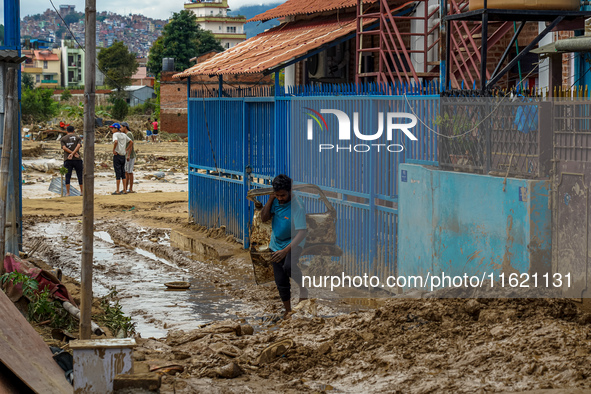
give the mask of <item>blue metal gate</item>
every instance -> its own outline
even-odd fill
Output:
[[[412,161],[437,164],[437,138],[431,131],[439,109],[439,98],[435,83],[428,88],[429,95],[424,95],[425,89],[417,86],[409,87],[400,86],[383,89],[375,85],[322,88],[309,88],[291,92],[298,95],[288,96],[237,98],[205,98],[189,97],[189,212],[197,224],[213,227],[226,226],[226,231],[248,246],[248,230],[252,211],[245,197],[248,190],[269,185],[272,178],[281,172],[290,175],[296,183],[312,183],[331,193],[329,199],[338,212],[337,232],[339,244],[344,252],[342,260],[353,274],[352,266],[360,273],[388,276],[395,273],[396,261],[398,198],[398,168],[400,163]],[[355,169],[356,177],[346,176],[339,173],[343,167],[337,155],[312,164],[319,171],[291,173],[291,156],[304,154],[291,145],[292,130],[305,128],[304,117],[291,117],[306,107],[341,109],[345,111],[404,112],[413,113],[422,121],[412,130],[419,140],[401,154],[375,156],[367,154]],[[310,212],[318,209],[318,200],[304,195],[304,200]],[[361,231],[372,236],[371,242],[360,242],[356,235]],[[362,120],[364,129],[375,129],[375,119]],[[352,228],[351,222],[363,223],[363,229]],[[385,95],[384,92],[401,92],[400,96]],[[373,176],[377,171],[382,171],[379,177]],[[401,142],[399,135],[393,143]],[[364,179],[357,183],[351,179]]]

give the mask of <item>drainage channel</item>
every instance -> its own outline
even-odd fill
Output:
[[[115,245],[109,234],[104,231],[95,231],[94,251],[93,286],[94,295],[100,297],[108,294],[112,286],[116,287],[123,311],[137,324],[136,330],[143,337],[164,337],[170,329],[190,330],[212,321],[237,317],[231,312],[240,308],[241,304],[228,297],[211,283],[191,277],[188,270],[142,249],[132,249]],[[43,234],[46,242],[58,251],[58,262],[54,261],[54,266],[58,265],[67,276],[80,279],[81,243],[80,239],[81,229],[80,223],[43,223],[35,226],[32,230],[36,235]],[[181,280],[191,283],[190,290],[176,291],[167,290],[163,283]]]

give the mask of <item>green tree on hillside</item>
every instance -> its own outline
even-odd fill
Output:
[[[130,53],[128,49],[123,42],[116,41],[112,46],[101,50],[98,55],[98,61],[99,67],[106,77],[105,82],[108,86],[121,92],[125,87],[130,85],[133,74],[137,71],[138,65],[134,54]]]
[[[202,29],[197,23],[195,14],[187,10],[183,10],[178,13],[174,13],[172,18],[168,24],[164,26],[163,35],[156,40],[150,50],[147,66],[149,71],[157,75],[162,71],[162,59],[169,57],[175,59],[175,70],[181,71],[191,66],[190,59],[212,50],[223,51],[223,48],[210,32]]]

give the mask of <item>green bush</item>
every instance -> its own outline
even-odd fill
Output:
[[[150,99],[143,103],[129,109],[129,115],[151,115],[154,113],[156,106],[154,100]]]
[[[23,120],[28,123],[48,121],[58,113],[59,105],[52,99],[53,91],[48,89],[25,89],[22,91],[21,106]]]
[[[72,96],[71,92],[66,88],[61,94],[60,99],[61,101],[65,101],[69,100]]]
[[[115,99],[113,105],[111,109],[111,115],[112,115],[114,119],[121,121],[125,119],[125,118],[128,114],[129,110],[129,106],[128,105],[124,99],[118,98],[119,99]]]

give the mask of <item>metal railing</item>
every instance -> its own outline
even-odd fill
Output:
[[[534,97],[468,97],[443,98],[441,104],[441,112],[435,122],[439,129],[439,162],[441,167],[458,171],[507,176],[518,176],[532,178],[545,178],[549,176],[550,162],[552,155],[552,128],[549,121],[544,118],[551,114],[550,103]]]

